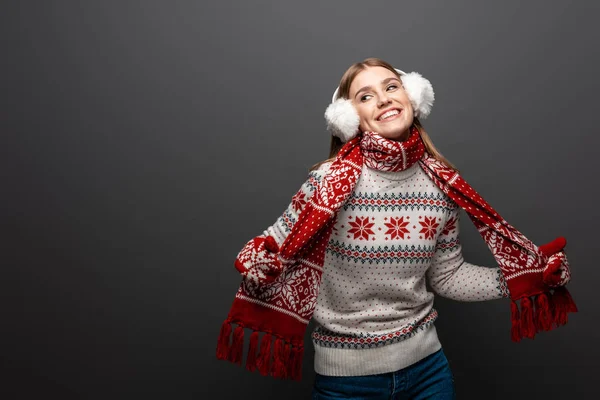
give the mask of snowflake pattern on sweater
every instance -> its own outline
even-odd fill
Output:
[[[313,319],[318,325],[312,335],[316,350],[315,363],[319,362],[319,347],[338,349],[363,349],[376,348],[406,340],[432,325],[437,317],[437,312],[433,307],[434,295],[427,287],[427,283],[436,294],[459,301],[480,301],[508,297],[508,290],[499,268],[491,268],[473,265],[464,261],[459,236],[459,207],[431,181],[417,163],[406,170],[397,172],[381,172],[364,166],[361,176],[348,200],[338,212],[332,234],[326,250],[323,272]],[[324,164],[317,170],[310,173],[307,180],[293,197],[287,209],[274,225],[263,233],[273,236],[280,245],[285,240],[303,207],[310,199],[316,184],[327,171],[328,164]]]

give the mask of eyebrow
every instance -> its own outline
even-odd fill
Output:
[[[354,97],[355,97],[360,93],[364,91],[370,90],[373,88],[370,86],[365,86],[363,87],[357,91]],[[381,81],[382,86],[390,81],[395,80],[399,82],[398,78],[394,77],[390,77]]]

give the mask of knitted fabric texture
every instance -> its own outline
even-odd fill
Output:
[[[441,348],[435,326],[438,314],[435,305],[439,296],[461,302],[488,301],[510,296],[502,273],[494,261],[489,267],[471,264],[464,259],[460,235],[461,208],[437,187],[416,162],[404,171],[384,172],[363,166],[361,175],[350,197],[337,212],[336,219],[326,250],[325,262],[316,306],[310,322],[313,326],[314,372],[327,376],[361,376],[393,372],[410,366]],[[282,214],[262,234],[275,238],[279,244],[283,243],[301,211],[291,202]],[[318,181],[327,173],[330,163],[324,163],[316,170],[310,172],[307,181],[300,187],[305,201],[309,200]]]
[[[246,368],[279,378],[301,379],[304,333],[315,308],[327,244],[331,235],[337,210],[346,202],[361,174],[362,165],[385,171],[399,171],[408,168],[416,162],[438,187],[466,212],[489,247],[501,270],[508,287],[511,299],[511,339],[517,342],[524,337],[533,338],[537,332],[550,329],[567,323],[567,313],[578,311],[565,285],[570,279],[569,266],[563,249],[566,243],[565,238],[558,238],[546,245],[538,247],[503,219],[458,173],[427,153],[417,128],[413,127],[407,140],[402,142],[386,139],[373,132],[366,132],[351,140],[342,147],[327,173],[318,184],[312,197],[304,208],[283,244],[278,249],[272,238],[256,238],[250,241],[238,256],[236,266],[244,278],[237,292],[228,316],[222,325],[217,346],[217,358],[241,364],[243,351],[244,327],[251,330]],[[259,349],[258,340],[259,332],[263,333]]]

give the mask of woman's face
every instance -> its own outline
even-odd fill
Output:
[[[357,74],[350,86],[349,97],[357,111],[360,118],[359,126],[362,132],[373,131],[386,138],[394,140],[404,140],[408,138],[409,129],[413,122],[413,109],[409,99],[402,86],[401,82],[393,72],[383,67],[369,67]]]

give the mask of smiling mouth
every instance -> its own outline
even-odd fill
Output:
[[[400,115],[401,111],[402,110],[397,109],[393,109],[393,110],[388,111],[383,114],[378,118],[377,117],[377,121],[385,121],[393,119]]]

